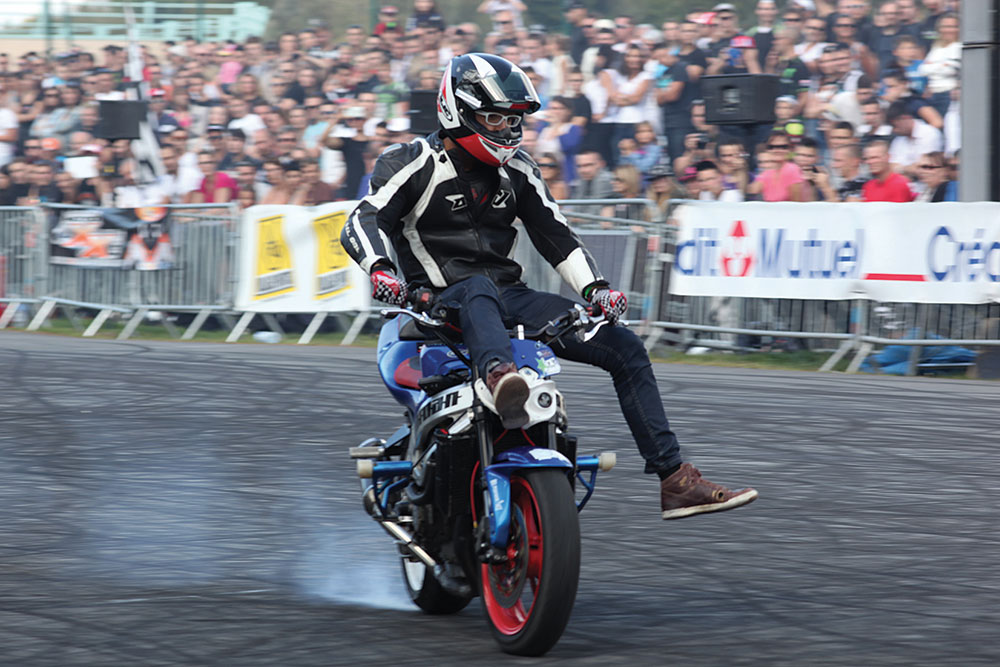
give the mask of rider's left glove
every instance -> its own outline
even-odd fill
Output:
[[[589,295],[589,299],[592,305],[600,310],[604,315],[607,321],[615,325],[625,313],[627,309],[627,298],[623,292],[605,287],[596,287]]]
[[[401,278],[397,277],[392,271],[381,269],[372,272],[370,277],[372,285],[372,298],[378,301],[397,306],[402,306],[406,305],[407,295],[407,287],[405,281]]]

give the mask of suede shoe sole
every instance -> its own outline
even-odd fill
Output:
[[[736,508],[750,503],[758,497],[758,493],[755,489],[749,488],[738,492],[728,500],[662,511],[662,516],[663,520],[678,519],[698,514],[722,511]]]
[[[503,428],[510,430],[522,428],[529,420],[529,416],[525,408],[525,403],[529,396],[530,389],[524,377],[515,372],[504,375],[496,384],[493,393],[494,404],[500,417]]]

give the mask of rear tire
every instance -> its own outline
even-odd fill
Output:
[[[425,613],[437,615],[453,614],[458,612],[467,606],[471,599],[453,595],[443,589],[429,568],[422,561],[412,562],[404,558],[401,562],[404,580],[411,599]]]
[[[544,654],[558,641],[568,622],[577,592],[580,562],[580,535],[578,514],[570,484],[565,471],[560,469],[528,469],[511,477],[511,524],[507,550],[509,561],[499,565],[482,564],[481,569],[482,605],[495,638],[505,652],[517,655],[536,656]]]

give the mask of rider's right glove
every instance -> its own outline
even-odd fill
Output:
[[[384,269],[380,269],[372,272],[370,277],[372,285],[372,298],[378,301],[397,306],[405,306],[407,297],[407,289],[405,281],[401,278],[397,277],[392,271]]]

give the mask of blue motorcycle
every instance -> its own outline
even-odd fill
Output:
[[[413,603],[429,614],[454,614],[479,595],[495,640],[506,653],[541,656],[559,640],[571,613],[578,585],[580,558],[580,531],[578,514],[593,493],[598,472],[612,469],[616,455],[576,456],[577,440],[569,432],[564,402],[552,379],[561,367],[549,344],[565,336],[591,337],[606,321],[578,305],[537,331],[510,330],[513,357],[531,390],[525,406],[530,419],[522,429],[503,430],[490,393],[444,309],[435,306],[420,312],[406,308],[383,309],[383,317],[392,317],[381,329],[377,352],[380,375],[393,397],[406,408],[404,425],[387,439],[369,439],[349,452],[356,461],[365,509],[397,541],[405,583]]]

